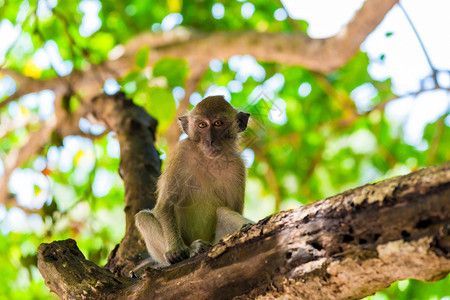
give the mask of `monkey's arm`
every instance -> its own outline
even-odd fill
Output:
[[[236,168],[235,170],[236,176],[234,181],[235,183],[233,187],[234,192],[232,196],[228,201],[228,207],[232,210],[242,215],[244,207],[245,199],[245,189],[246,173],[247,173],[245,165],[240,155],[236,153]]]
[[[180,261],[189,257],[189,249],[184,243],[182,239],[179,225],[176,217],[174,208],[173,203],[170,199],[166,199],[166,201],[159,202],[155,208],[154,212],[160,223],[163,233],[165,240],[167,251],[164,255],[165,259],[171,264],[176,263]]]

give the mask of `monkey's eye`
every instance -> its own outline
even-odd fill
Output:
[[[206,122],[200,122],[198,125],[199,128],[205,128],[207,126]]]
[[[223,125],[223,122],[219,120],[218,120],[214,122],[214,126],[219,127]]]

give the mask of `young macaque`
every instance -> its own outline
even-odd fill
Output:
[[[181,127],[189,137],[179,142],[173,157],[158,181],[158,199],[154,209],[140,211],[135,217],[136,225],[142,235],[149,253],[157,262],[164,265],[173,264],[205,250],[215,244],[226,234],[232,233],[253,222],[242,216],[244,201],[246,173],[245,165],[237,150],[237,134],[245,130],[250,114],[236,111],[222,96],[212,96],[204,99],[186,116],[179,117]]]

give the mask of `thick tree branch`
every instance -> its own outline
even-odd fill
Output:
[[[322,72],[330,72],[342,66],[359,50],[359,46],[383,19],[386,14],[398,1],[394,0],[383,0],[379,1],[367,0],[360,10],[356,12],[352,19],[339,33],[332,37],[324,39],[313,39],[299,33],[269,33],[247,32],[216,32],[212,34],[194,35],[187,41],[161,46],[153,49],[151,59],[156,60],[164,56],[171,56],[206,62],[213,58],[228,60],[232,55],[249,54],[262,61],[275,61],[288,64],[301,65],[311,70]]]
[[[225,238],[208,252],[194,258],[164,269],[147,269],[145,278],[134,283],[122,277],[112,278],[111,274],[84,259],[72,240],[41,245],[38,250],[38,266],[50,289],[64,299],[84,295],[86,299],[222,299],[273,298],[287,296],[299,299],[349,299],[362,298],[390,285],[394,281],[409,278],[428,280],[438,280],[450,272],[450,162],[439,166],[427,168],[405,175],[366,185],[309,205],[270,216],[247,228]],[[94,281],[99,273],[99,283],[93,288]]]
[[[61,242],[53,242],[50,247],[49,244],[42,244],[38,251],[42,258],[38,263],[39,270],[45,270],[46,275],[46,285],[50,282],[57,282],[56,286],[50,288],[51,291],[56,293],[63,299],[93,299],[92,295],[106,294],[118,291],[124,287],[130,285],[131,279],[123,277],[115,277],[114,274],[105,269],[98,267],[92,262],[86,260],[80,250],[78,249],[74,240],[69,239]],[[75,272],[79,269],[84,269],[85,273]],[[75,286],[80,288],[76,290],[72,289]]]
[[[249,54],[261,61],[275,61],[288,64],[301,65],[311,70],[322,72],[330,72],[344,65],[359,50],[359,46],[383,19],[387,13],[399,0],[367,0],[359,11],[357,11],[351,21],[335,36],[324,39],[312,39],[301,33],[263,33],[250,31],[242,32],[228,32],[200,33],[181,30],[160,34],[143,34],[131,40],[125,48],[124,54],[116,60],[104,62],[95,74],[90,70],[73,72],[64,78],[71,84],[74,91],[85,90],[85,94],[92,95],[92,91],[97,92],[99,87],[97,78],[115,78],[123,76],[134,67],[134,57],[137,50],[144,46],[150,46],[150,64],[165,56],[183,58],[192,63],[207,64],[213,58],[228,60],[231,56]],[[20,87],[18,95],[26,94],[28,90],[26,86],[30,85],[29,92],[35,92],[45,89],[53,89],[61,84],[60,78],[45,80],[37,80],[11,73],[11,71],[0,70],[0,73],[9,74],[16,80]]]

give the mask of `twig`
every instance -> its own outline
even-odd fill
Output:
[[[440,87],[437,78],[437,69],[436,69],[431,61],[430,57],[420,36],[415,26],[406,10],[400,2],[399,1],[398,5],[404,14],[414,33],[423,51],[429,65],[432,71],[432,77],[437,87]]]
[[[75,55],[74,48],[76,48],[80,51],[81,55],[85,58],[92,64],[92,63],[89,56],[89,50],[81,46],[76,43],[74,38],[70,32],[69,27],[70,22],[67,19],[64,15],[55,8],[51,8],[51,10],[56,17],[62,22],[65,33],[69,41],[72,46],[71,49],[72,57],[75,58]]]

